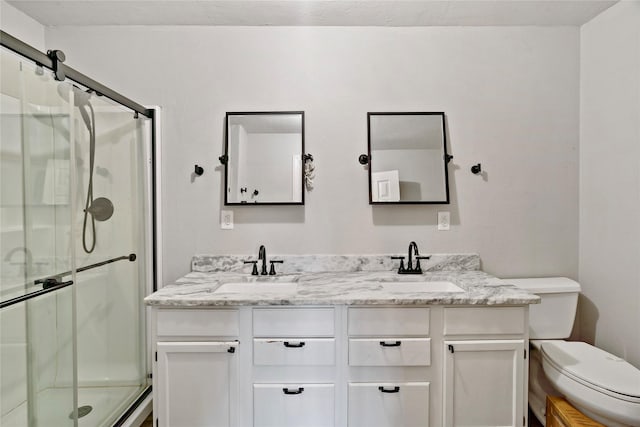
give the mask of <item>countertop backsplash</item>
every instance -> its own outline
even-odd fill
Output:
[[[268,261],[275,260],[283,260],[284,264],[276,264],[276,270],[278,274],[310,273],[325,272],[354,272],[387,271],[396,270],[399,266],[399,260],[393,260],[390,256],[407,256],[407,254],[342,255],[272,255],[267,253]],[[192,259],[192,272],[226,272],[251,273],[252,265],[243,263],[248,260],[257,261],[257,255],[195,255]],[[449,271],[473,271],[480,270],[480,258],[478,254],[467,253],[469,254],[427,254],[432,258],[420,261],[422,270],[426,272]],[[405,266],[408,261],[405,257]]]

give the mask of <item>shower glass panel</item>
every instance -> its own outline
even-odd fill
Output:
[[[144,217],[146,196],[144,167],[148,163],[145,159],[144,138],[148,136],[148,120],[142,116],[135,118],[133,112],[103,97],[92,95],[77,103],[76,111],[85,109],[85,113],[75,115],[74,134],[77,193],[75,211],[79,213],[74,224],[76,262],[79,269],[106,260],[135,254],[135,261],[123,260],[76,274],[77,322],[78,406],[93,408],[90,416],[98,423],[86,424],[82,418],[82,425],[110,425],[140,393],[147,386],[145,356],[144,310],[142,300],[147,279],[144,267],[146,235]],[[94,211],[93,219],[83,211]]]
[[[1,268],[0,297],[3,301],[39,290],[43,285],[34,285],[35,280],[73,269],[72,249],[70,245],[72,194],[69,190],[71,168],[69,135],[71,107],[61,99],[57,91],[57,84],[49,73],[3,49],[0,58],[2,70],[0,81],[0,244]],[[46,295],[4,308],[0,313],[0,394],[0,426],[73,426],[74,392],[75,377],[73,348],[73,288],[68,287]]]
[[[57,82],[51,72],[4,48],[0,49],[0,280],[0,426],[5,427],[111,426],[149,386],[143,299],[151,287],[150,253],[151,241],[150,212],[151,120],[130,110],[71,81]],[[70,285],[9,306],[6,301],[43,290],[42,278]]]

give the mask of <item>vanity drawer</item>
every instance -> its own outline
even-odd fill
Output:
[[[479,334],[484,335],[507,334],[524,334],[526,330],[526,313],[524,307],[501,307],[481,308],[472,307],[468,308],[444,308],[444,335],[464,335]]]
[[[429,427],[429,382],[407,382],[405,383],[349,383],[348,392],[348,427],[396,427],[400,426]]]
[[[158,309],[157,314],[157,328],[156,332],[158,337],[199,336],[211,336],[215,337],[222,336],[238,336],[239,330],[238,311],[229,309]]]
[[[348,312],[348,332],[350,336],[399,336],[404,335],[425,336],[429,334],[430,309],[425,307],[417,308],[350,308]]]
[[[254,339],[253,346],[253,351],[254,365],[261,366],[331,366],[335,365],[335,339],[331,338],[318,338],[306,339]]]
[[[253,384],[253,409],[254,427],[327,427],[334,426],[335,419],[334,408],[334,384]]]
[[[365,339],[349,339],[349,366],[430,366],[430,350],[431,340],[427,338],[369,338]]]
[[[334,325],[334,308],[293,308],[277,309],[261,308],[253,310],[253,335],[257,337],[294,337],[333,336],[335,328]]]

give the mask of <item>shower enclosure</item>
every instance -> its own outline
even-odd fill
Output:
[[[1,427],[40,426],[108,426],[120,424],[128,410],[150,392],[149,368],[143,297],[153,290],[153,114],[152,110],[129,108],[132,102],[57,61],[64,58],[58,54],[45,55],[2,32],[1,36],[0,69],[0,423]]]

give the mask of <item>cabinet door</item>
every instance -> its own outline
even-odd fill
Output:
[[[349,383],[348,422],[348,427],[429,427],[429,382],[415,382],[413,383]]]
[[[334,384],[254,384],[254,427],[329,427],[334,426],[335,415],[334,410]]]
[[[493,426],[522,426],[524,418],[523,382],[524,378],[524,340],[484,340],[482,341],[444,341],[444,426]]]
[[[157,418],[159,427],[229,427],[237,425],[237,356],[236,349],[238,342],[157,342],[157,372],[155,397],[158,401],[157,407],[159,411]]]

